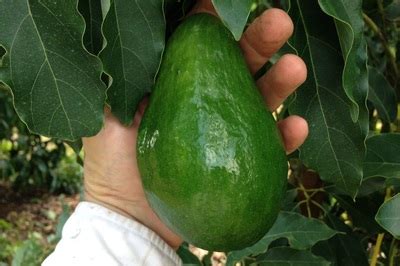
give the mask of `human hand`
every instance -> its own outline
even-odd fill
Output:
[[[85,153],[84,174],[85,200],[97,203],[128,217],[136,220],[151,229],[167,242],[170,246],[176,249],[181,243],[181,239],[164,225],[151,208],[145,197],[136,158],[136,140],[141,118],[147,103],[142,102],[134,118],[133,124],[129,127],[124,126],[106,109],[105,125],[102,131],[94,137],[83,139]],[[277,9],[270,9],[265,12],[247,29],[240,42],[243,53],[250,70],[254,74],[287,40],[293,32],[293,24],[286,13]],[[262,77],[256,82],[267,105],[272,112],[306,79],[306,66],[300,58],[294,55],[285,55]],[[297,116],[291,116],[279,122],[278,126],[282,136],[286,150],[288,154],[298,148],[304,141],[308,133],[308,127],[305,120]],[[193,12],[202,12],[215,13],[210,0],[199,0]]]

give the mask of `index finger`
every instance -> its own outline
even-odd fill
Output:
[[[257,72],[270,58],[274,54],[281,48],[290,37],[292,35],[294,26],[292,21],[288,14],[282,10],[275,8],[267,10],[260,16],[249,26],[240,40],[240,44],[247,63],[250,69],[253,74]]]
[[[291,19],[287,13],[280,9],[272,8],[267,10],[250,25],[244,33],[240,41],[240,45],[242,49],[244,56],[252,74],[254,74],[269,60],[271,56],[279,50],[290,37],[292,35],[294,27]],[[199,13],[203,12],[212,14],[218,16],[211,1],[212,0],[198,0],[191,13]]]

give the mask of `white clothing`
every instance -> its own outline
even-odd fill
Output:
[[[93,265],[100,266],[131,266],[171,266],[182,265],[181,260],[174,250],[157,235],[148,228],[138,222],[121,215],[97,204],[86,202],[81,202],[67,221],[62,232],[62,238],[58,244],[54,252],[43,262],[42,266],[89,266]]]

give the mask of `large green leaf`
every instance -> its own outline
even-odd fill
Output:
[[[27,3],[24,1],[16,1],[9,0],[5,1],[0,1],[0,48],[1,52],[0,71],[0,81],[11,86],[12,82],[11,80],[9,60],[10,60],[10,49],[15,36],[20,27],[21,22],[27,16],[29,11]],[[15,12],[9,12],[9,10],[13,10]]]
[[[227,264],[232,266],[236,262],[242,260],[242,259],[251,255],[257,255],[266,251],[271,242],[280,238],[284,238],[288,239],[290,246],[296,249],[306,249],[311,247],[319,241],[329,239],[338,232],[333,230],[317,219],[307,218],[297,213],[281,211],[275,223],[265,236],[258,242],[252,246],[240,251],[235,251],[228,254],[228,259]]]
[[[327,224],[336,230],[341,231],[347,234],[338,234],[328,240],[319,242],[312,248],[313,253],[323,257],[333,263],[331,265],[340,266],[344,265],[349,266],[361,266],[368,265],[368,261],[367,256],[365,250],[367,249],[362,246],[361,241],[351,230],[348,226],[343,223],[338,217],[328,214],[326,218]]]
[[[103,110],[105,98],[105,87],[100,79],[102,70],[100,61],[85,50],[82,45],[82,37],[85,26],[84,21],[77,10],[77,1],[64,1],[58,2],[47,0],[40,1],[36,0],[20,1],[5,0],[0,2],[0,43],[7,51],[0,72],[0,78],[9,85],[13,92],[15,108],[18,114],[32,132],[48,136],[69,140],[74,140],[80,137],[94,135],[101,129],[103,122]]]
[[[105,70],[112,78],[112,82],[107,92],[108,98],[108,102],[114,115],[120,119],[125,125],[131,123],[138,104],[146,93],[150,93],[154,84],[155,77],[159,67],[165,43],[165,24],[163,12],[163,0],[138,1],[120,0],[113,0],[103,23],[103,31],[107,45],[100,54]]]
[[[103,42],[103,38],[101,30],[102,21],[103,21],[102,11],[102,7],[98,0],[79,0],[79,10],[83,16],[85,20],[86,24],[86,28],[83,40],[85,46],[87,50],[93,54],[98,54],[102,48]]]
[[[244,28],[246,24],[251,8],[252,0],[212,0],[212,1],[217,12],[223,22],[233,34],[236,40],[239,40],[242,34]]]
[[[304,250],[299,250],[293,249],[289,247],[276,247],[278,248],[273,248],[267,251],[266,253],[259,256],[254,264],[251,264],[251,266],[307,266],[312,265],[321,266],[332,265],[327,261],[323,258],[313,255],[310,251]]]
[[[325,13],[333,17],[334,19],[345,62],[342,82],[346,93],[351,102],[350,107],[352,118],[354,122],[358,121],[360,115],[364,122],[364,130],[368,131],[366,100],[368,91],[367,46],[364,36],[364,23],[362,15],[362,0],[354,0],[350,1],[344,0],[338,0],[334,1],[328,0],[319,0],[320,6]]]
[[[365,126],[360,123],[354,123],[349,111],[353,103],[348,98],[342,86],[342,73],[344,66],[343,57],[341,53],[335,27],[331,18],[325,15],[321,10],[316,1],[301,1],[297,0],[290,10],[290,14],[296,23],[294,36],[290,41],[291,45],[297,50],[299,55],[304,59],[308,67],[308,78],[304,85],[299,89],[294,100],[289,108],[291,114],[297,114],[306,118],[309,124],[309,136],[300,150],[300,157],[307,166],[317,171],[323,180],[334,183],[348,194],[354,197],[362,180],[362,163],[365,151],[364,143],[365,135]]]
[[[369,177],[380,176],[388,178],[400,178],[400,134],[390,133],[373,136],[367,139],[366,143],[367,147],[367,154],[363,165],[364,169],[364,179]]]
[[[383,121],[388,122],[393,122],[397,117],[397,98],[395,90],[387,80],[383,74],[373,67],[369,67],[369,84],[370,88],[368,98],[374,105],[378,112],[379,116]]]
[[[400,239],[400,215],[399,211],[400,207],[400,194],[397,194],[389,200],[383,204],[382,205],[378,211],[375,218],[378,223],[385,229],[398,239]]]

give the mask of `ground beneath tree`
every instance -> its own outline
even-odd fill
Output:
[[[44,249],[48,249],[53,248],[49,240],[49,236],[55,236],[57,225],[59,222],[59,217],[63,210],[63,208],[69,210],[73,210],[79,201],[79,195],[53,195],[39,191],[27,193],[15,193],[8,184],[0,183],[0,243],[5,243],[3,248],[14,248],[20,245],[24,241],[33,236],[34,236]],[[7,255],[0,252],[0,255],[5,256]],[[13,259],[8,257],[7,260]]]
[[[0,238],[4,238],[9,243],[17,245],[27,239],[33,234],[40,236],[41,241],[41,245],[47,248],[51,245],[48,240],[48,237],[55,234],[59,219],[64,207],[72,211],[80,201],[80,194],[72,195],[53,195],[39,191],[27,193],[16,193],[8,185],[0,183]],[[224,253],[215,252],[211,257],[209,261],[212,266],[221,266],[225,265],[226,257]],[[200,259],[207,255],[207,251],[191,246],[190,250]]]

